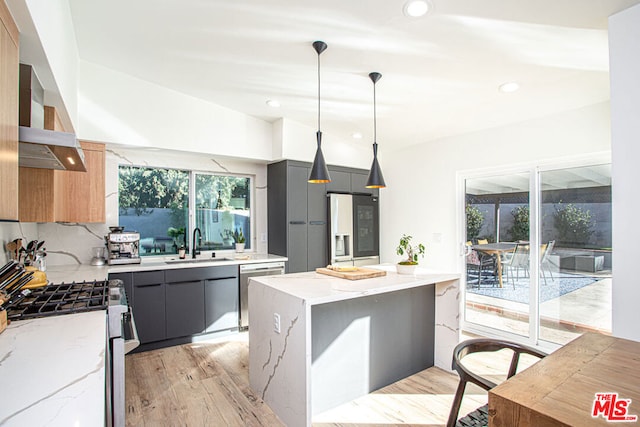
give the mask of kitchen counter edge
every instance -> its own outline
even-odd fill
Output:
[[[149,271],[205,267],[237,265],[251,264],[269,262],[284,262],[289,259],[286,257],[269,254],[251,254],[249,259],[226,259],[222,261],[217,260],[192,262],[174,262],[166,263],[170,258],[164,258],[161,260],[144,260],[139,264],[132,264],[93,266],[85,264],[57,265],[48,267],[46,271],[48,281],[52,283],[69,282],[74,281],[78,282],[82,281],[105,280],[109,273],[119,273]]]

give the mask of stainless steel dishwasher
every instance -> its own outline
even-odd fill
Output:
[[[267,262],[261,263],[244,264],[240,265],[240,328],[244,329],[249,326],[248,303],[248,286],[250,277],[277,275],[284,274],[285,265],[284,262]]]

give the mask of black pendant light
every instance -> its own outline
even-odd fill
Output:
[[[377,156],[376,111],[376,95],[375,86],[377,82],[382,76],[380,73],[372,72],[369,75],[374,87],[374,131],[373,154],[374,154],[373,161],[366,185],[366,188],[385,188],[386,186],[378,161]]]
[[[320,55],[327,47],[326,43],[319,41],[314,41],[313,46],[318,56],[318,130],[316,134],[317,138],[317,149],[316,153],[308,181],[310,183],[325,183],[332,182],[329,173],[321,148],[322,133],[320,130]]]

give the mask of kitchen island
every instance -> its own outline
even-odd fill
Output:
[[[397,275],[393,266],[376,266],[387,271],[387,276],[353,281],[310,272],[266,277],[252,278],[249,287],[250,326],[249,331],[249,374],[251,387],[287,425],[310,426],[315,415],[434,365],[449,371],[452,351],[459,340],[459,275],[418,270],[416,275]]]

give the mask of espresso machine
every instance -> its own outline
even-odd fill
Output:
[[[141,259],[139,253],[140,233],[136,232],[126,232],[120,227],[111,227],[111,232],[106,235],[105,238],[108,254],[108,258],[107,262],[109,265],[130,264],[140,263]]]

